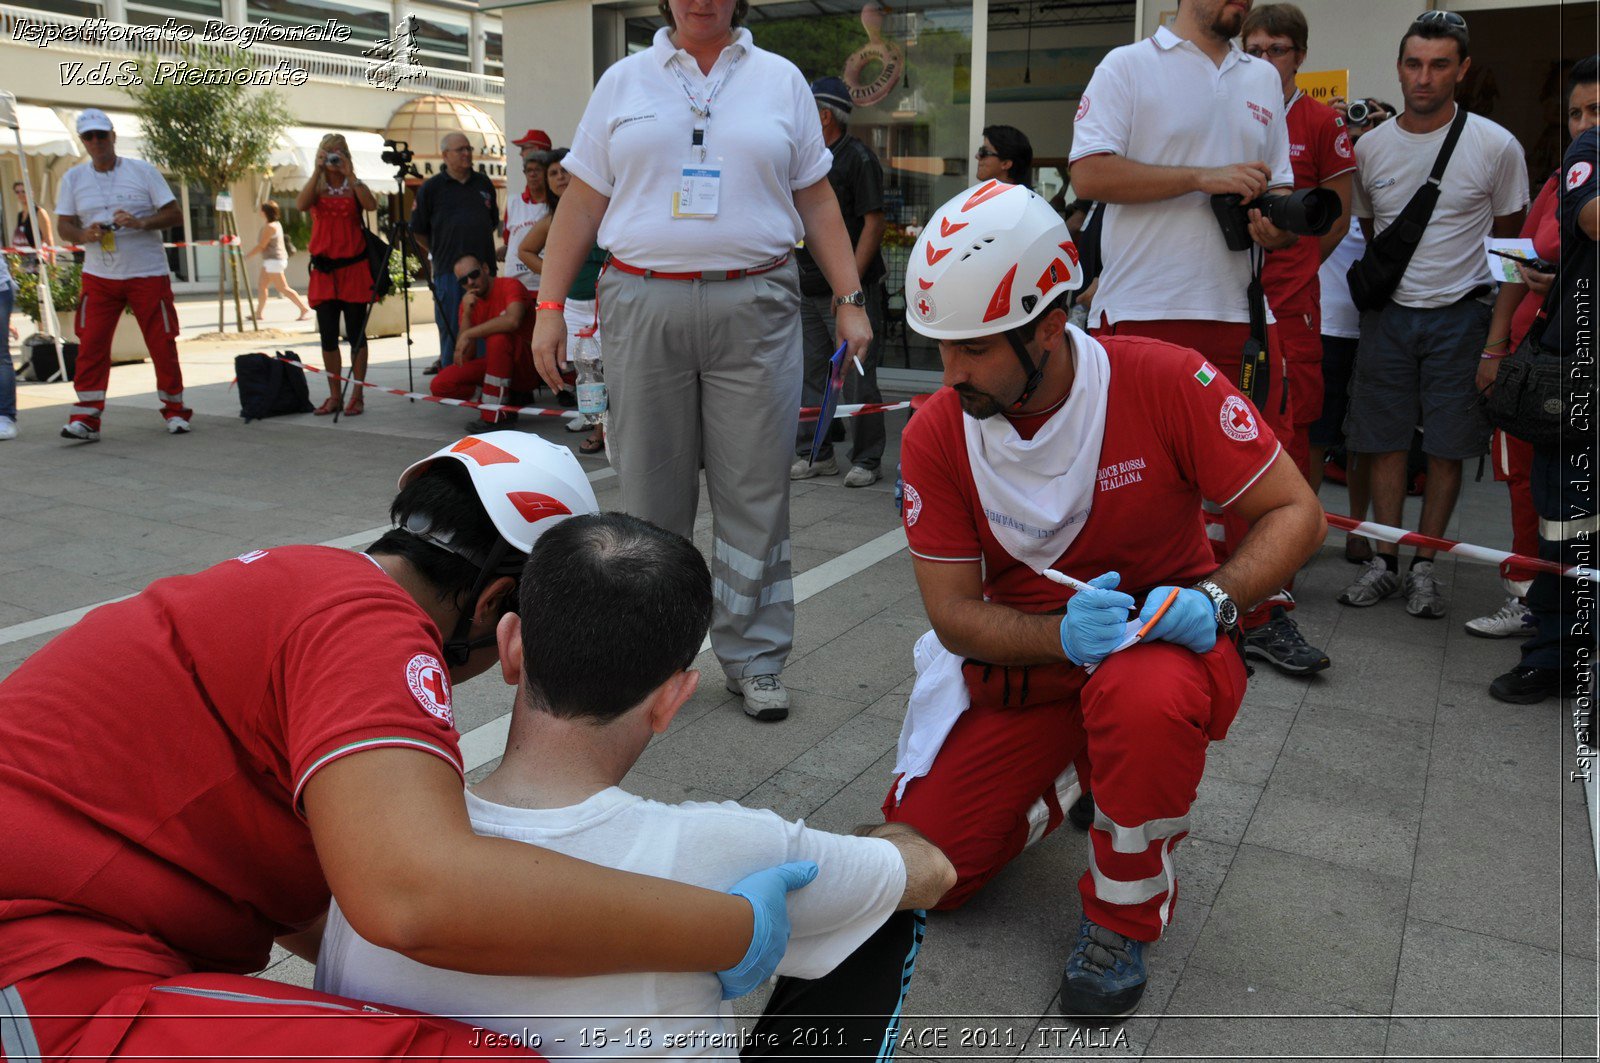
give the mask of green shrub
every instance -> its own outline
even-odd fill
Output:
[[[58,313],[71,314],[77,307],[81,285],[81,266],[69,257],[62,257],[49,267],[49,281],[52,304]],[[20,256],[8,253],[7,260],[16,286],[15,309],[24,315],[37,321],[40,317],[39,276],[20,269]]]

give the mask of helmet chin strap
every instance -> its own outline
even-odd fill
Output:
[[[510,547],[502,538],[495,543],[481,568],[468,597],[468,606],[460,615],[453,632],[443,645],[443,653],[447,666],[458,667],[465,665],[474,651],[497,642],[495,633],[472,640],[468,637],[478,599],[491,580],[496,577],[499,564]]]
[[[1036,366],[1019,334],[1019,329],[1010,329],[1005,335],[1027,376],[1023,391],[1011,408],[1013,411],[1018,410],[1029,401],[1043,380],[1044,367],[1048,362],[1050,351],[1045,351],[1043,360]]]

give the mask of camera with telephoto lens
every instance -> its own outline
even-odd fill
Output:
[[[1228,249],[1235,251],[1248,250],[1254,245],[1249,230],[1249,209],[1257,209],[1278,228],[1304,236],[1320,236],[1328,232],[1343,212],[1337,193],[1324,188],[1309,188],[1286,194],[1260,196],[1246,205],[1239,194],[1218,194],[1210,197],[1211,207],[1223,232]]]
[[[392,140],[386,139],[384,143],[386,150],[382,152],[380,158],[386,164],[397,167],[408,166],[413,162],[414,152],[409,149],[409,143],[402,140]]]

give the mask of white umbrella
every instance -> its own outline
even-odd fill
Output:
[[[30,134],[37,142],[47,145],[52,142],[39,134],[41,115],[47,115],[63,136],[67,135],[65,127],[55,115],[45,108],[17,104],[14,94],[0,89],[0,126],[12,130],[16,145],[16,152],[22,162],[21,173],[29,204],[36,202],[25,158],[29,154],[66,154],[60,151],[29,151],[23,125],[24,112],[28,112]],[[59,327],[50,290],[48,266],[41,255],[39,277],[40,323],[45,335],[52,337],[59,336]],[[51,377],[52,381],[65,376],[65,357],[58,358],[58,372]]]

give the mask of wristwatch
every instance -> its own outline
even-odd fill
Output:
[[[864,290],[858,289],[846,295],[833,297],[833,305],[834,309],[847,305],[864,308],[866,301]]]
[[[1218,627],[1226,634],[1231,636],[1238,627],[1239,613],[1237,605],[1225,590],[1208,578],[1195,583],[1194,588],[1205,594],[1212,602]]]

